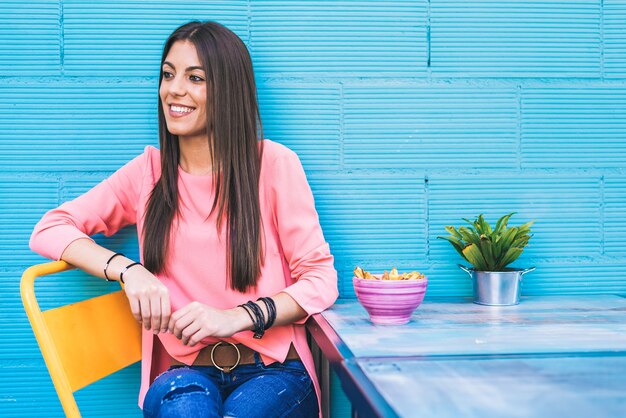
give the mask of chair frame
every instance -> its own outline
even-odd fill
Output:
[[[122,319],[127,325],[121,332],[128,334],[128,330],[134,330],[134,324],[129,325],[133,321],[137,327],[136,339],[129,346],[134,347],[128,352],[118,357],[104,373],[94,371],[95,379],[92,375],[77,383],[75,377],[72,382],[67,372],[49,325],[46,321],[46,313],[54,310],[75,308],[81,304],[94,303],[97,298],[105,298],[108,304],[113,299],[120,301],[124,290],[118,291],[120,295],[109,294],[42,312],[36,299],[34,285],[37,278],[70,270],[76,268],[65,261],[55,261],[34,265],[25,270],[22,276],[20,287],[21,296],[24,307],[60,401],[67,417],[81,417],[74,395],[74,391],[127,366],[141,359],[141,325],[132,318],[129,309],[128,313],[122,312]],[[99,309],[98,304],[88,305]]]

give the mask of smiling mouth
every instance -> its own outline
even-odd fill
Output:
[[[195,108],[191,107],[184,106],[178,105],[170,105],[169,107],[170,113],[171,115],[176,116],[184,116],[189,114],[195,110]]]

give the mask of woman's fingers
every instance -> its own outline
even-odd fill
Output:
[[[178,320],[189,313],[192,307],[190,303],[170,315],[170,319],[168,325],[168,330],[172,332],[174,334],[176,323]]]
[[[169,298],[169,294],[166,292],[165,297],[161,297],[161,322],[160,329],[163,333],[167,332],[171,314],[171,308]]]
[[[162,306],[161,299],[161,294],[157,291],[153,291],[150,297],[150,312],[151,316],[150,321],[151,331],[152,329],[154,333],[158,333],[160,331],[161,323],[161,314],[162,316],[161,307]]]
[[[139,299],[140,306],[141,310],[141,320],[144,327],[148,330],[150,330],[151,320],[150,302],[150,298],[146,295],[142,295]]]
[[[138,322],[142,322],[141,308],[140,307],[139,299],[135,297],[128,297],[129,303],[131,310],[132,314],[134,317]]]
[[[237,313],[234,313],[229,310],[221,310],[213,308],[196,301],[194,301],[171,314],[168,326],[168,328],[184,345],[193,346],[208,337],[230,337],[239,330],[236,319]]]
[[[171,316],[171,310],[168,289],[151,273],[143,268],[136,268],[128,273],[131,273],[126,276],[126,285],[124,289],[128,298],[133,315],[142,325],[146,330],[152,330],[156,333],[161,332],[165,332]]]
[[[194,346],[205,338],[211,336],[219,336],[214,326],[215,322],[224,317],[220,315],[220,311],[212,308],[199,302],[194,301],[172,314],[170,321],[170,328],[175,336],[181,340],[182,344],[190,346]],[[233,333],[231,333],[223,336],[229,336]]]
[[[178,314],[181,311],[177,311],[172,317],[170,321],[171,325],[170,328],[175,336],[181,340],[183,336],[183,330],[189,326],[194,320],[194,317],[190,311],[182,312],[182,316]]]
[[[189,325],[182,330],[181,336],[182,336],[181,340],[184,345],[187,345],[194,334],[196,334],[201,328],[199,321],[192,321]]]

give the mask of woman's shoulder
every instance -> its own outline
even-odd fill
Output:
[[[153,165],[155,162],[160,166],[160,150],[151,145],[146,145],[144,149],[143,153],[137,155],[128,163],[136,166],[140,166],[144,167],[149,165]]]
[[[144,153],[140,156],[148,169],[153,175],[153,177],[158,178],[160,175],[161,168],[160,153],[159,149],[151,145],[147,145],[144,149]]]
[[[263,154],[261,168],[261,183],[273,190],[279,189],[284,190],[296,188],[303,185],[307,182],[304,168],[297,154],[292,150],[286,146],[277,142],[265,139],[263,142]]]
[[[149,145],[144,147],[144,152],[135,156],[135,157],[128,161],[114,173],[113,177],[124,177],[136,180],[143,177],[144,174],[149,170],[154,171],[155,168],[160,171],[160,153],[158,149]]]
[[[279,161],[299,161],[297,154],[292,150],[286,146],[282,144],[269,139],[264,139],[262,143],[263,147],[262,164],[268,164],[271,166],[275,165]]]
[[[144,153],[143,154],[145,158],[149,161],[156,160],[160,161],[160,150],[157,148],[151,145],[146,145],[144,149]]]

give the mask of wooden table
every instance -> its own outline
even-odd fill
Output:
[[[507,307],[490,307],[473,304],[467,299],[425,301],[414,313],[410,323],[400,326],[378,326],[371,324],[365,311],[357,301],[341,301],[322,314],[313,316],[308,325],[318,350],[323,372],[329,365],[335,370],[354,409],[360,416],[409,417],[561,417],[626,417],[626,298],[612,295],[524,297],[520,305]]]

